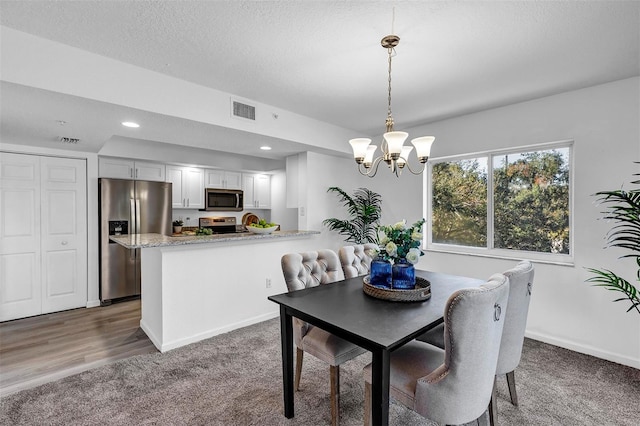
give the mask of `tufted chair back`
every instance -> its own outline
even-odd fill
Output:
[[[316,286],[337,281],[344,279],[344,275],[338,257],[334,251],[326,249],[321,250],[301,253],[294,253],[286,254],[282,257],[281,262],[282,269],[286,284],[289,291],[293,291]]]
[[[454,424],[462,424],[477,418],[487,410],[491,397],[504,323],[505,313],[508,308],[509,280],[502,274],[495,274],[482,287],[460,290],[449,297],[444,313],[445,329],[445,362],[427,376],[418,379],[415,392],[415,411],[439,423]]]
[[[358,245],[344,246],[340,248],[338,254],[345,278],[351,278],[368,274],[370,270],[370,266],[372,258],[368,253],[369,250],[376,250],[378,246],[372,243],[367,243]]]

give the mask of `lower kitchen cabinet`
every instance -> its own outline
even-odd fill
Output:
[[[0,321],[8,320],[86,306],[87,298],[87,237],[86,164],[85,160],[0,152],[0,219],[3,223],[0,227]]]

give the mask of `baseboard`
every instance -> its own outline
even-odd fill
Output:
[[[140,326],[147,335],[156,347],[163,353],[173,349],[193,343],[221,334],[258,323],[280,316],[278,311],[268,313],[264,314],[220,327],[215,329],[184,338],[160,344],[160,340],[156,336],[152,336],[148,331],[141,320]]]
[[[161,348],[161,340],[154,333],[150,331],[150,329],[142,319],[140,321],[140,327],[158,350],[161,352],[164,352]]]
[[[525,332],[526,337],[556,346],[610,361],[620,364],[635,368],[640,369],[640,359],[636,359],[600,349],[589,345],[585,345],[539,333]]]
[[[100,300],[94,300],[90,301],[87,301],[86,306],[86,308],[90,308],[97,307],[101,305]]]

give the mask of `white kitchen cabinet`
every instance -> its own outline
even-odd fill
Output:
[[[204,169],[191,167],[171,166],[166,166],[166,181],[172,183],[172,208],[178,208],[200,209],[204,207]]]
[[[205,176],[205,188],[212,188],[237,189],[242,189],[242,175],[240,172],[236,172],[213,169],[207,169]]]
[[[150,162],[138,161],[128,159],[101,157],[99,159],[99,176],[109,178],[130,179],[154,181],[165,181],[165,170],[166,168],[164,164]]]
[[[0,256],[0,321],[8,320],[86,306],[87,298],[87,263],[86,164],[85,160],[6,153],[0,153]]]
[[[267,209],[271,209],[271,179],[269,175],[261,174],[242,174],[243,181],[244,203],[244,209],[252,208]]]
[[[134,176],[136,180],[156,181],[165,182],[166,165],[158,163],[146,162],[134,161]]]

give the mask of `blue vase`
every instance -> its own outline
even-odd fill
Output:
[[[370,270],[370,283],[375,286],[387,288],[391,288],[392,280],[392,266],[390,262],[383,259],[377,256],[376,258],[372,260]]]
[[[402,289],[406,290],[415,288],[415,270],[414,265],[410,263],[405,259],[400,259],[395,262],[392,268],[392,289]]]

